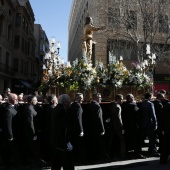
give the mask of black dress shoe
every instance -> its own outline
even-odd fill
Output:
[[[136,154],[135,157],[137,159],[146,159],[146,157],[145,156],[140,154]]]
[[[41,158],[38,163],[38,166],[41,168],[50,166],[49,165],[49,164],[43,160]]]
[[[160,154],[158,153],[153,153],[152,152],[151,157],[160,157]]]

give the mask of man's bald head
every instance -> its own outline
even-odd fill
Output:
[[[3,99],[2,95],[0,95],[0,101],[4,100]]]
[[[10,93],[8,96],[8,102],[11,104],[18,104],[18,98],[17,94],[14,93]]]

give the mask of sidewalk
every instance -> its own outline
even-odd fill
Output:
[[[138,170],[170,170],[170,161],[166,164],[165,165],[161,165],[159,162],[159,158],[148,158],[144,159],[139,159],[133,160],[121,161],[108,163],[95,165],[80,166],[76,166],[75,170],[103,170],[120,169],[124,169],[129,170],[129,169],[133,170],[137,169]]]
[[[132,160],[120,161],[107,163],[101,164],[91,165],[77,166],[76,165],[75,170],[108,170],[119,169],[124,170],[122,169],[129,170],[170,170],[170,159],[169,162],[167,164],[163,165],[162,166],[159,162],[159,158],[147,158],[145,159],[140,159]],[[45,168],[41,169],[36,167],[32,167],[32,168],[26,170],[51,170],[51,168]],[[7,170],[19,170],[13,167],[12,167]]]

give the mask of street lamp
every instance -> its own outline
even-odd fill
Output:
[[[155,53],[151,53],[150,48],[150,44],[147,44],[146,49],[146,58],[144,60],[142,64],[145,68],[147,70],[153,70],[155,66],[157,58],[157,57]]]
[[[155,53],[151,53],[150,48],[150,44],[147,44],[146,47],[146,59],[144,59],[144,60],[141,64],[144,71],[145,73],[145,71],[150,73],[153,83],[152,93],[153,91],[154,93],[154,76],[155,68],[157,57]]]
[[[43,79],[48,80],[54,76],[55,75],[56,75],[58,69],[63,62],[62,60],[62,63],[60,63],[61,61],[59,57],[59,51],[61,47],[59,42],[56,43],[55,38],[51,38],[49,47],[49,51],[45,54],[44,61],[45,61],[42,68],[43,70],[43,75],[44,73]]]

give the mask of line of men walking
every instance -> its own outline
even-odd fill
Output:
[[[91,102],[87,104],[83,104],[83,93],[77,93],[74,101],[72,104],[70,97],[66,94],[62,94],[57,98],[55,94],[50,96],[49,104],[43,105],[44,104],[38,105],[37,97],[34,95],[27,95],[27,104],[18,102],[18,96],[13,93],[8,93],[8,102],[0,105],[0,138],[1,146],[0,151],[1,161],[1,165],[8,165],[11,160],[11,155],[15,160],[16,166],[23,168],[22,164],[27,165],[34,161],[39,167],[48,166],[47,162],[51,165],[53,170],[61,169],[62,165],[65,170],[68,170],[74,169],[74,161],[84,163],[93,159],[107,162],[113,159],[127,159],[129,149],[130,150],[134,150],[134,158],[146,158],[142,154],[141,150],[144,140],[147,136],[149,140],[149,148],[150,156],[160,156],[161,152],[160,163],[167,163],[169,152],[170,130],[169,123],[170,93],[167,93],[167,98],[166,100],[163,91],[157,94],[157,98],[152,101],[152,93],[145,93],[143,101],[136,102],[132,94],[127,94],[126,101],[123,101],[123,95],[119,94],[116,95],[114,101],[106,104],[101,103],[102,99],[100,93],[94,93]],[[156,138],[159,138],[159,151],[157,150],[156,143]]]

